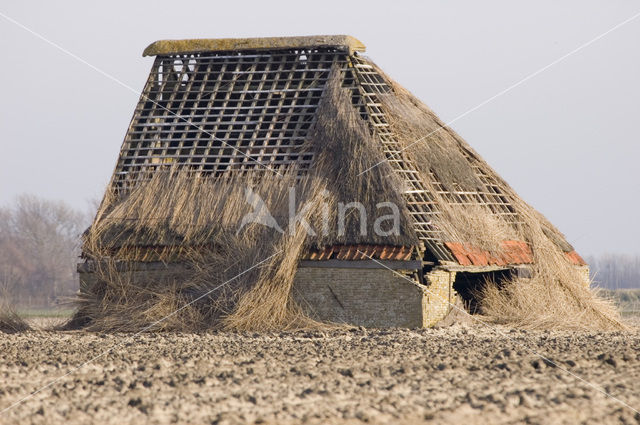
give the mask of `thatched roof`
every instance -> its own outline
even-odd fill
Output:
[[[122,146],[110,186],[93,223],[84,236],[83,253],[93,268],[94,284],[84,286],[75,323],[88,323],[91,328],[133,330],[162,323],[164,329],[207,329],[266,330],[321,326],[306,315],[292,294],[297,267],[315,261],[377,259],[403,261],[418,286],[422,263],[449,270],[475,271],[526,263],[531,276],[525,280],[514,275],[483,295],[483,312],[497,322],[531,327],[622,328],[614,308],[591,293],[575,264],[585,264],[560,232],[527,203],[454,131],[448,127],[426,106],[383,73],[372,61],[358,55],[353,39],[330,37],[288,39],[159,42],[146,52],[157,55]],[[335,222],[335,212],[339,205],[358,201],[369,218],[377,216],[375,209],[384,202],[398,207],[398,231],[387,235],[376,233],[374,220],[362,221],[357,213],[346,214],[344,230]],[[137,261],[160,261],[178,266],[160,272],[136,274]],[[269,226],[244,220],[249,213],[265,218],[254,202],[259,197],[271,214]],[[293,208],[301,220],[287,226]],[[289,201],[292,188],[295,192],[295,205]],[[301,222],[318,231],[312,235]]]
[[[460,136],[444,124],[429,108],[383,73],[372,61],[357,54],[365,48],[363,44],[348,35],[286,38],[160,41],[146,48],[145,55],[157,55],[125,139],[108,193],[85,244],[85,254],[91,255],[92,247],[108,248],[110,253],[127,248],[151,247],[158,253],[169,247],[224,245],[234,234],[244,214],[253,210],[244,201],[245,186],[257,187],[262,195],[271,198],[270,210],[286,215],[286,184],[294,184],[308,197],[322,189],[331,203],[360,201],[371,214],[380,202],[392,202],[400,207],[401,219],[399,235],[377,236],[368,222],[366,236],[361,234],[357,216],[347,216],[347,230],[343,235],[334,230],[325,235],[309,237],[305,245],[308,251],[334,246],[358,244],[415,247],[429,259],[457,263],[476,262],[529,263],[534,259],[520,257],[528,250],[519,248],[512,258],[503,249],[531,243],[523,239],[524,212],[529,207]],[[541,214],[535,219],[555,246],[577,258],[572,246]]]

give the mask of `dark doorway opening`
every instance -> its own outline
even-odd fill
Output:
[[[458,272],[453,283],[453,288],[458,294],[465,308],[469,313],[474,314],[479,313],[481,293],[487,282],[495,282],[499,287],[501,283],[512,276],[511,270],[499,270],[488,272]]]

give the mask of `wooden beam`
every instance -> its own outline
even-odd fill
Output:
[[[333,260],[302,260],[298,263],[300,268],[341,268],[364,269],[386,269],[386,268],[394,270],[422,270],[422,262],[418,260],[405,261],[391,260],[345,260],[347,261],[331,259]]]

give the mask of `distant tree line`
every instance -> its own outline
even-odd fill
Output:
[[[20,308],[51,307],[74,295],[78,287],[75,268],[78,261],[81,234],[87,225],[89,214],[78,211],[61,201],[51,201],[36,197],[26,195],[18,197],[12,204],[0,208],[0,296],[9,298],[10,302]]]
[[[8,297],[13,304],[20,308],[52,307],[67,300],[77,292],[78,284],[76,265],[79,260],[81,234],[89,224],[93,214],[82,212],[61,201],[52,201],[25,195],[18,198],[8,206],[0,207],[0,297]],[[590,265],[592,278],[600,287],[611,289],[640,288],[640,256],[616,254],[606,254],[585,258]]]
[[[592,280],[600,287],[608,289],[621,289],[640,288],[640,256],[636,255],[635,256],[622,254],[605,254],[598,256],[591,256],[584,259],[590,264],[590,271]]]

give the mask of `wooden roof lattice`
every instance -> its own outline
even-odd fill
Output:
[[[352,104],[367,122],[391,167],[404,183],[403,193],[415,232],[435,258],[442,261],[458,261],[446,245],[442,233],[431,222],[439,212],[437,203],[423,182],[415,164],[402,155],[397,139],[380,104],[379,96],[390,92],[391,88],[383,75],[357,54],[366,48],[353,36],[334,36],[193,40],[168,40],[155,42],[145,49],[144,56],[156,56],[125,138],[110,185],[114,191],[127,191],[158,169],[169,166],[183,166],[196,172],[214,176],[244,175],[294,169],[299,175],[307,172],[313,163],[314,154],[305,143],[309,131],[314,124],[319,105],[332,69],[338,68],[342,73],[342,87],[350,91]],[[453,204],[484,204],[495,214],[505,216],[514,222],[519,219],[497,180],[483,171],[473,156],[465,153],[467,162],[484,188],[475,191],[446,189],[438,180],[438,176],[430,173],[431,184]]]

